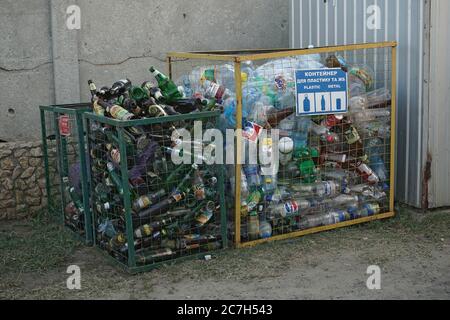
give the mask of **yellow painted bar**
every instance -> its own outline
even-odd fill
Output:
[[[172,78],[172,58],[169,56],[167,56],[166,61],[167,66],[167,70],[169,78]]]
[[[239,61],[250,61],[270,59],[301,55],[317,54],[324,53],[344,51],[349,51],[381,48],[392,47],[396,46],[396,42],[383,42],[379,43],[357,44],[354,45],[338,46],[323,47],[310,49],[304,49],[288,51],[268,53],[251,55],[240,55],[238,58]]]
[[[245,54],[267,53],[275,52],[279,52],[297,50],[306,50],[308,49],[304,49],[282,48],[272,48],[270,49],[234,49],[224,50],[202,51],[189,51],[189,53],[202,54],[228,55],[237,56],[241,56]]]
[[[235,74],[236,96],[236,133],[237,131],[236,140],[236,151],[235,180],[235,244],[239,245],[241,241],[241,216],[240,212],[241,204],[241,173],[242,153],[241,155],[242,147],[241,149],[242,143],[242,85],[241,70],[241,66],[240,62],[234,62]]]
[[[395,216],[394,212],[389,213],[381,214],[373,216],[345,222],[333,225],[325,226],[297,232],[289,233],[264,239],[257,240],[236,245],[239,248],[253,247],[261,244],[270,242],[284,240],[301,237],[307,235],[328,231],[360,224],[378,220],[386,219],[391,218]]]
[[[167,54],[169,55],[168,56],[172,58],[187,59],[193,59],[202,60],[200,59],[209,60],[230,61],[236,61],[235,56],[231,55],[225,55],[205,54],[206,53],[200,54],[188,52],[171,52]]]
[[[391,48],[392,52],[391,55],[392,59],[391,64],[392,71],[391,82],[391,111],[391,139],[390,176],[390,211],[394,212],[395,185],[395,162],[396,140],[396,112],[397,90],[397,76],[396,72],[397,68],[397,47],[395,46]]]
[[[196,59],[232,61],[237,61],[260,60],[285,57],[298,55],[302,55],[322,53],[342,51],[346,51],[370,49],[394,47],[398,44],[395,42],[379,42],[377,43],[373,43],[359,44],[339,46],[321,47],[310,49],[283,49],[275,50],[271,49],[249,50],[237,50],[213,51],[209,53],[203,52],[169,52],[168,56],[173,58]],[[256,54],[234,54],[237,52],[245,52],[254,53]],[[265,53],[257,53],[259,51],[269,51]]]

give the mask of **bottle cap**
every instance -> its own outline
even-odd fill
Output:
[[[242,82],[246,82],[248,81],[248,77],[247,73],[243,72],[241,72],[241,78]]]

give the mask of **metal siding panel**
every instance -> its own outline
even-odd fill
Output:
[[[400,58],[398,62],[398,86],[397,146],[396,165],[396,190],[397,200],[416,206],[421,205],[422,184],[422,170],[425,159],[423,146],[427,143],[421,139],[427,134],[423,130],[423,119],[427,118],[422,105],[423,89],[423,62],[424,40],[423,33],[424,17],[424,0],[336,0],[336,8],[333,1],[319,1],[303,0],[300,4],[303,9],[303,16],[308,16],[308,23],[302,23],[299,27],[305,35],[311,35],[312,40],[307,43],[317,46],[324,46],[328,40],[328,45],[395,40],[399,42],[398,54]],[[379,6],[382,14],[381,29],[376,31],[368,30],[366,25],[367,7],[373,4]],[[376,59],[378,69],[382,70],[386,66],[378,55],[365,58],[369,61]],[[348,57],[350,61],[357,63],[364,63],[364,58],[360,56],[355,59]],[[386,85],[387,76],[385,80],[377,79],[379,86]],[[328,7],[328,20],[326,16],[326,7]],[[450,187],[446,177],[447,189]],[[444,133],[448,134],[447,126]],[[299,19],[298,13],[295,17]]]
[[[346,46],[347,42],[346,36],[347,30],[348,13],[347,4],[347,0],[337,2],[336,16],[336,21],[338,28],[338,30],[337,45],[341,44]],[[342,17],[342,21],[339,21],[339,17]]]
[[[295,34],[300,29],[297,25],[297,23],[300,23],[300,19],[295,19],[295,6],[297,2],[296,0],[291,0],[290,4],[289,5],[289,45],[291,48],[295,48]]]
[[[304,23],[303,26],[308,26],[304,28],[302,28],[303,40],[301,44],[302,49],[303,48],[307,48],[311,43],[311,30],[307,27],[310,25],[310,21],[311,17],[309,11],[309,4],[310,0],[302,0],[302,15]]]
[[[450,61],[447,54],[450,50],[450,23],[448,19],[450,12],[450,3],[446,0],[440,0],[432,3],[432,15],[431,50],[430,97],[429,112],[430,122],[429,129],[430,141],[429,145],[433,158],[429,193],[430,207],[450,206],[450,193],[449,189],[450,165],[450,133],[449,129],[450,109],[450,77],[449,73],[450,67]]]
[[[408,190],[407,199],[415,199],[420,198],[421,170],[418,166],[421,162],[421,147],[420,143],[423,125],[419,122],[420,118],[422,104],[420,101],[420,96],[421,87],[417,79],[419,78],[421,67],[420,69],[422,55],[417,53],[421,52],[420,36],[421,28],[418,23],[414,23],[415,19],[418,15],[420,11],[420,1],[412,1],[410,11],[408,36],[410,40],[408,55],[408,63],[409,71],[407,80],[408,82],[408,95],[409,114],[408,122],[409,128],[409,148],[408,156],[410,161],[408,170],[410,178],[408,186]]]

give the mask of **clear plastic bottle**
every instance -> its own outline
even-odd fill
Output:
[[[241,197],[242,199],[246,199],[249,195],[249,190],[247,182],[247,179],[243,169],[241,167]],[[235,178],[234,167],[231,173],[230,171],[230,182],[233,195],[235,194]]]
[[[283,203],[275,204],[270,205],[267,209],[268,215],[277,218],[281,217],[284,218],[294,217],[299,215],[301,210],[305,210],[307,209],[314,208],[317,204],[315,201],[306,199],[298,198],[299,199],[289,200]]]
[[[308,138],[309,133],[311,128],[311,122],[312,122],[309,118],[301,117],[296,117],[295,130],[292,134],[292,138],[294,142],[294,150],[298,150],[303,148],[307,146]]]
[[[367,147],[369,151],[369,155],[370,167],[378,177],[381,182],[385,182],[389,179],[388,176],[388,172],[384,161],[382,157],[384,148],[383,141],[377,138],[373,138],[375,139],[370,139],[367,143]]]
[[[338,183],[334,181],[325,181],[311,184],[300,184],[292,186],[292,190],[300,193],[305,194],[313,195],[320,198],[327,197],[331,197],[340,194],[342,190],[342,186]]]
[[[261,178],[259,172],[259,165],[253,165],[249,164],[244,166],[243,167],[243,168],[246,178],[248,186],[251,189],[261,186]]]
[[[349,204],[350,203],[356,203],[360,202],[360,197],[356,195],[350,195],[342,194],[334,198],[324,199],[321,204],[328,208],[338,208]]]

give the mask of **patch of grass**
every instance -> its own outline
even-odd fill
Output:
[[[34,218],[26,221],[15,221],[2,224],[0,228],[0,250],[1,254],[0,263],[0,269],[5,273],[42,272],[59,266],[73,253],[80,243],[73,238],[67,230],[51,221],[45,215],[39,215]]]

